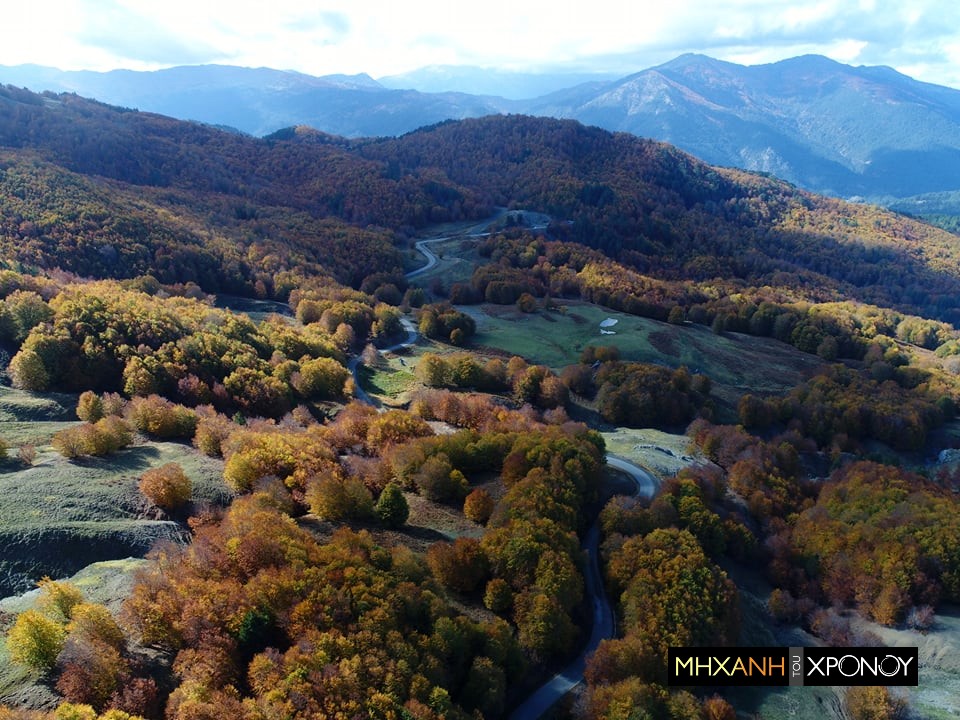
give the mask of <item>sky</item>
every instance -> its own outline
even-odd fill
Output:
[[[888,65],[916,79],[960,88],[960,4],[953,0],[596,0],[569,3],[535,0],[485,0],[478,2],[439,0],[140,0],[33,0],[4,6],[0,66],[33,63],[69,70],[156,69],[173,66],[212,63],[294,70],[314,75],[367,73],[377,78],[431,65],[468,65],[530,72],[600,72],[624,75],[666,62],[683,53],[696,52],[749,66],[814,52],[853,65]]]

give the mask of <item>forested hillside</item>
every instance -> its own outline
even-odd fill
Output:
[[[915,310],[946,319],[956,304],[958,284],[958,247],[953,235],[869,206],[858,206],[805,193],[773,179],[710,167],[667,145],[566,122],[514,117],[462,121],[362,147],[364,155],[400,164],[401,170],[437,166],[455,183],[487,193],[483,198],[494,204],[534,207],[569,225],[554,227],[557,237],[583,243],[632,268],[662,280],[726,281],[743,286],[770,286],[796,296],[819,301],[844,298]]]
[[[929,464],[950,445],[960,394],[960,252],[956,236],[889,212],[814,196],[770,178],[705,165],[667,145],[561,121],[512,116],[440,124],[399,138],[348,140],[297,127],[260,140],[85,100],[0,89],[0,344],[7,387],[0,388],[0,433],[25,437],[4,396],[17,391],[22,414],[53,390],[77,415],[25,440],[0,443],[0,480],[12,480],[9,502],[41,472],[128,468],[105,484],[126,489],[123,521],[161,520],[181,542],[157,546],[110,608],[68,582],[41,580],[40,594],[0,614],[0,697],[22,709],[0,709],[1,720],[373,717],[389,720],[503,717],[567,662],[588,670],[577,717],[618,720],[637,710],[677,720],[734,717],[729,701],[665,686],[664,652],[670,646],[754,642],[757,622],[770,642],[781,625],[831,644],[865,642],[835,610],[854,612],[881,625],[929,631],[935,615],[960,597],[955,466]],[[679,471],[654,476],[627,462],[629,482],[607,475],[605,431],[630,427],[670,434],[683,450]],[[548,361],[522,335],[532,317],[554,328],[552,343],[574,343],[562,328],[580,327],[578,345]],[[186,468],[166,461],[175,443],[177,457],[216,468],[222,499],[199,501]],[[600,605],[616,627],[588,658],[579,655]],[[789,377],[755,386],[753,371],[775,347]],[[588,320],[620,311],[638,321],[631,337]],[[13,507],[9,533],[37,537],[33,510]],[[726,364],[685,361],[688,348],[724,345]],[[514,328],[501,349],[476,340],[498,323]],[[850,718],[894,716],[860,714],[855,696],[840,698]],[[884,694],[874,705],[892,713],[896,700]],[[377,385],[388,374],[405,390]]]
[[[942,205],[954,217],[957,204],[945,196],[957,190],[960,140],[960,95],[956,89],[918,81],[885,66],[853,66],[813,54],[748,66],[687,53],[654,68],[633,67],[624,78],[608,74],[559,75],[498,72],[490,68],[434,66],[376,81],[365,75],[314,77],[295,72],[214,65],[180,67],[156,71],[72,72],[36,66],[0,67],[0,81],[36,90],[71,91],[114,104],[232,128],[259,136],[300,124],[351,138],[399,135],[439,121],[511,112],[565,119],[671,143],[710,164],[766,172],[810,190],[840,197],[868,197],[883,203],[916,201],[918,213],[933,214],[930,203]]]
[[[670,281],[726,281],[744,288],[768,286],[802,300],[857,300],[951,321],[958,302],[958,248],[953,235],[868,206],[856,206],[803,193],[775,180],[710,167],[666,145],[564,122],[513,116],[449,123],[394,139],[350,142],[306,130],[290,130],[260,141],[158,116],[119,110],[71,96],[40,96],[10,89],[4,91],[0,142],[19,151],[5,158],[4,231],[21,261],[44,266],[59,264],[86,275],[127,276],[173,264],[209,289],[228,280],[234,289],[251,275],[243,257],[228,257],[224,244],[288,249],[283,269],[310,262],[356,287],[365,273],[386,270],[398,259],[382,244],[427,223],[483,217],[494,205],[530,207],[554,216],[556,237],[586,244],[633,269]],[[339,250],[348,236],[352,248],[370,242],[369,259]],[[76,252],[64,252],[58,233],[81,245]],[[373,236],[342,227],[337,220],[367,229]],[[158,252],[157,244],[178,248],[178,254]],[[224,264],[244,279],[224,278]],[[91,176],[119,181],[123,187],[92,180]],[[107,219],[105,203],[119,208]],[[131,225],[116,228],[120,215]]]

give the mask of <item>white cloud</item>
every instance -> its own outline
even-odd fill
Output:
[[[728,0],[600,0],[562,5],[552,1],[485,0],[479,3],[451,3],[447,0],[316,0],[235,0],[231,3],[196,0],[35,0],[4,8],[5,40],[0,46],[0,64],[38,63],[70,69],[151,68],[208,61],[299,70],[313,74],[368,72],[375,76],[407,71],[429,64],[470,64],[519,70],[561,67],[629,73],[668,60],[683,52],[700,52],[727,60],[769,62],[803,52],[818,52],[853,64],[887,64],[927,81],[957,84],[957,56],[960,45],[960,5],[950,0]]]

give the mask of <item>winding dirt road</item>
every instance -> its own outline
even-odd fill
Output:
[[[600,567],[599,548],[601,530],[599,517],[591,527],[581,545],[589,558],[585,574],[585,590],[593,609],[593,618],[591,635],[581,652],[570,664],[539,687],[511,713],[510,720],[537,720],[571,690],[583,681],[587,658],[595,651],[602,640],[614,637],[616,624],[613,607],[606,596]],[[660,484],[647,470],[621,457],[607,455],[607,465],[628,476],[636,485],[636,496],[651,498]],[[462,234],[419,240],[414,247],[427,258],[427,264],[406,274],[408,279],[426,272],[436,266],[438,258],[428,246],[455,237],[480,237],[488,234]],[[348,365],[356,384],[355,397],[363,402],[376,406],[376,401],[361,388],[358,374],[359,356],[352,359]],[[387,352],[414,344],[418,337],[418,331],[411,320],[404,317],[402,321],[407,332],[406,339],[380,351]]]
[[[585,590],[593,608],[593,624],[590,638],[578,656],[566,667],[543,684],[511,713],[510,720],[537,720],[571,690],[583,681],[587,658],[594,652],[602,640],[614,637],[616,624],[613,608],[605,594],[599,555],[600,523],[598,518],[585,536],[582,547],[589,557],[585,575]],[[636,496],[651,498],[660,483],[646,470],[622,457],[607,455],[607,464],[631,478],[636,486]]]
[[[469,237],[473,238],[488,236],[489,232],[475,233],[470,233],[471,230],[484,227],[484,223],[479,226],[475,226],[463,232],[445,236],[425,239],[415,242],[415,248],[427,258],[427,263],[423,266],[404,274],[407,279],[413,278],[434,268],[439,260],[437,255],[427,246],[434,243],[445,241],[455,237]],[[361,359],[359,355],[348,361],[347,368],[354,378],[355,390],[355,398],[367,404],[377,407],[380,405],[361,386],[358,370]],[[378,349],[383,353],[392,351],[415,344],[419,336],[417,328],[409,318],[402,317],[401,321],[407,332],[406,339],[388,347]]]
[[[355,387],[354,395],[356,399],[374,407],[378,407],[378,403],[362,388],[358,372],[358,368],[361,358],[360,356],[355,356],[347,363],[347,368],[353,376]],[[387,347],[377,349],[383,353],[390,352],[415,344],[419,336],[418,330],[411,319],[402,316],[400,321],[407,333],[405,339]]]
[[[406,274],[407,279],[415,277],[433,268],[438,263],[438,258],[428,247],[429,244],[439,242],[450,239],[453,236],[434,238],[417,241],[415,245],[416,250],[423,254],[427,259],[427,264]]]

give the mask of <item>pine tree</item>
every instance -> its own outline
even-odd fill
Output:
[[[378,500],[375,507],[375,514],[384,525],[390,528],[398,528],[405,523],[409,515],[409,506],[398,485],[391,483],[385,487]]]

